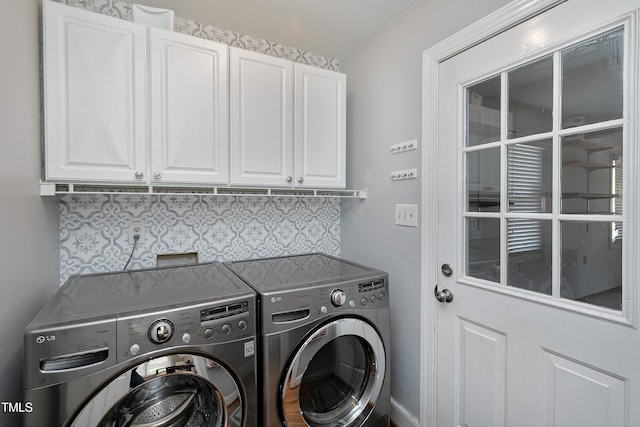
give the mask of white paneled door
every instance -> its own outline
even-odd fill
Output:
[[[638,329],[639,182],[638,167],[638,0],[569,0],[440,63],[438,73],[437,287],[432,291],[437,313],[436,414],[437,426],[504,427],[640,427],[640,333]]]

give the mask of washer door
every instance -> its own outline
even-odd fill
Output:
[[[102,387],[82,408],[70,425],[76,427],[91,425],[104,426],[172,426],[239,427],[243,426],[244,410],[241,390],[233,375],[224,367],[212,359],[192,354],[170,354],[153,358],[128,370]]]
[[[280,409],[287,426],[359,426],[369,417],[375,406],[384,381],[386,361],[384,343],[375,329],[363,320],[352,318],[341,318],[321,326],[304,341],[292,358],[287,368],[286,375],[281,383]]]

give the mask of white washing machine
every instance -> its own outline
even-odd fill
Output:
[[[65,283],[25,330],[24,375],[25,402],[31,402],[32,412],[25,414],[25,426],[177,426],[254,427],[258,425],[256,339],[256,293],[218,262],[204,264],[72,277]]]
[[[389,372],[390,360],[390,337],[388,287],[388,276],[385,272],[334,257],[316,253],[305,255],[224,263],[235,273],[258,292],[260,317],[259,336],[261,363],[260,383],[263,426],[268,427],[336,427],[389,426],[390,396]]]

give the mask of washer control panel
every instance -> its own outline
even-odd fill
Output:
[[[143,314],[124,317],[117,320],[117,362],[121,361],[163,348],[183,346],[216,344],[250,337],[256,335],[255,308],[255,299],[238,299],[206,304],[207,303],[178,308],[150,314]]]
[[[217,337],[227,337],[236,336],[243,333],[248,327],[249,305],[247,301],[225,305],[218,306],[200,311],[200,318],[202,333],[207,340],[211,340]]]

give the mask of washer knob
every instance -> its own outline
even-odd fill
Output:
[[[221,329],[224,334],[229,334],[231,332],[231,328],[230,325],[226,324],[224,325],[223,325]]]
[[[331,296],[331,301],[334,306],[339,307],[343,305],[346,301],[347,300],[346,295],[343,290],[339,289],[336,289],[332,291]]]
[[[168,319],[164,318],[165,319],[159,319],[155,321],[149,326],[148,333],[148,337],[152,343],[157,344],[161,344],[166,342],[170,340],[173,335],[174,331],[174,326],[172,321]]]

